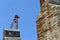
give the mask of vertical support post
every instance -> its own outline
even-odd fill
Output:
[[[15,16],[14,20],[15,18],[16,29],[18,29],[18,20],[19,16],[17,15],[15,15]]]

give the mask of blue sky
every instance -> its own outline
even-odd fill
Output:
[[[19,23],[19,28],[20,32],[21,40],[37,40],[37,35],[36,30],[37,32],[36,27],[36,19],[39,12],[40,8],[39,0],[0,0],[0,40],[2,40],[3,36],[3,29],[5,28],[9,28],[10,24],[11,24],[15,14],[18,14],[20,16]]]

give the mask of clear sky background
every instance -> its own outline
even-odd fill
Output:
[[[15,14],[16,14],[17,11],[17,13],[20,17],[19,22],[19,28],[20,32],[21,40],[37,40],[37,34],[36,30],[37,32],[36,27],[36,20],[37,16],[39,13],[40,7],[39,0],[0,0],[0,40],[4,39],[3,38],[3,29],[5,28],[9,28],[9,27],[11,24]]]

